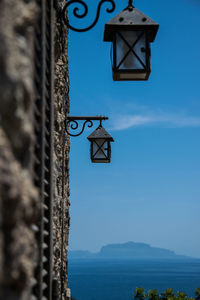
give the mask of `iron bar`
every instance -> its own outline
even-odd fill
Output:
[[[107,120],[110,118],[103,116],[69,116],[68,115],[67,120]]]
[[[35,83],[36,93],[34,105],[34,121],[35,143],[33,158],[34,160],[34,181],[40,193],[40,215],[37,222],[34,226],[37,230],[35,234],[38,246],[38,259],[35,271],[34,285],[32,291],[32,298],[39,300],[45,299],[52,300],[52,222],[53,184],[53,147],[54,113],[53,109],[54,105],[53,97],[54,93],[54,81],[53,77],[54,67],[54,55],[53,51],[54,45],[53,29],[54,24],[53,17],[53,0],[38,0],[38,5],[40,8],[39,20],[36,26],[35,31]]]

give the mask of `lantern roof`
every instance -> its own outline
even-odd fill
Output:
[[[98,128],[96,128],[94,132],[93,132],[87,137],[89,141],[92,141],[96,139],[104,139],[109,141],[114,142],[114,140],[110,134],[100,125]]]
[[[155,39],[159,26],[159,24],[154,21],[143,13],[137,9],[133,6],[129,6],[126,8],[109,21],[105,24],[104,37],[104,41],[113,41],[113,37],[115,32],[121,30],[143,30],[148,32],[149,42],[153,42]]]

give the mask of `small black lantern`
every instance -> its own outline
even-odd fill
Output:
[[[105,24],[104,37],[104,41],[108,41],[113,43],[113,79],[116,81],[128,80],[132,81],[147,80],[150,74],[151,70],[150,60],[151,54],[150,49],[150,45],[155,39],[159,26],[159,25],[147,16],[138,10],[132,5],[132,1],[129,0],[129,6]]]
[[[90,154],[91,152],[91,161],[94,163],[110,163],[111,155],[111,147],[110,142],[114,142],[114,140],[110,135],[102,126],[103,125],[99,125],[99,126],[93,133],[88,136],[88,139],[91,143]]]

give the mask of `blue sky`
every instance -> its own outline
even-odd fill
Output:
[[[105,115],[109,117],[109,121],[105,121],[103,125],[111,134],[115,140],[112,146],[112,164],[94,164],[90,163],[88,135],[93,131],[89,128],[79,137],[71,139],[70,167],[71,209],[70,249],[87,249],[93,251],[98,251],[102,245],[109,243],[118,243],[130,241],[145,242],[155,246],[171,249],[179,253],[200,257],[200,143],[200,59],[199,55],[200,43],[199,25],[200,7],[200,0],[178,0],[174,1],[150,0],[134,1],[136,7],[161,25],[156,39],[152,46],[152,72],[147,82],[113,82],[110,58],[110,43],[103,42],[104,24],[127,5],[127,1],[117,0],[114,14],[107,14],[105,8],[109,6],[104,5],[98,24],[91,31],[84,33],[69,32],[69,55],[71,115]],[[94,17],[98,0],[88,0],[89,15],[87,20],[76,20],[70,15],[71,23],[82,26],[89,25]]]

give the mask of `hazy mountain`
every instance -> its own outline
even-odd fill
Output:
[[[190,258],[185,256],[176,254],[173,251],[161,248],[152,247],[149,245],[144,243],[126,242],[128,243],[118,244],[110,244],[102,247],[101,250],[97,253],[92,253],[88,251],[69,251],[69,259],[124,259],[160,259],[183,259]]]

